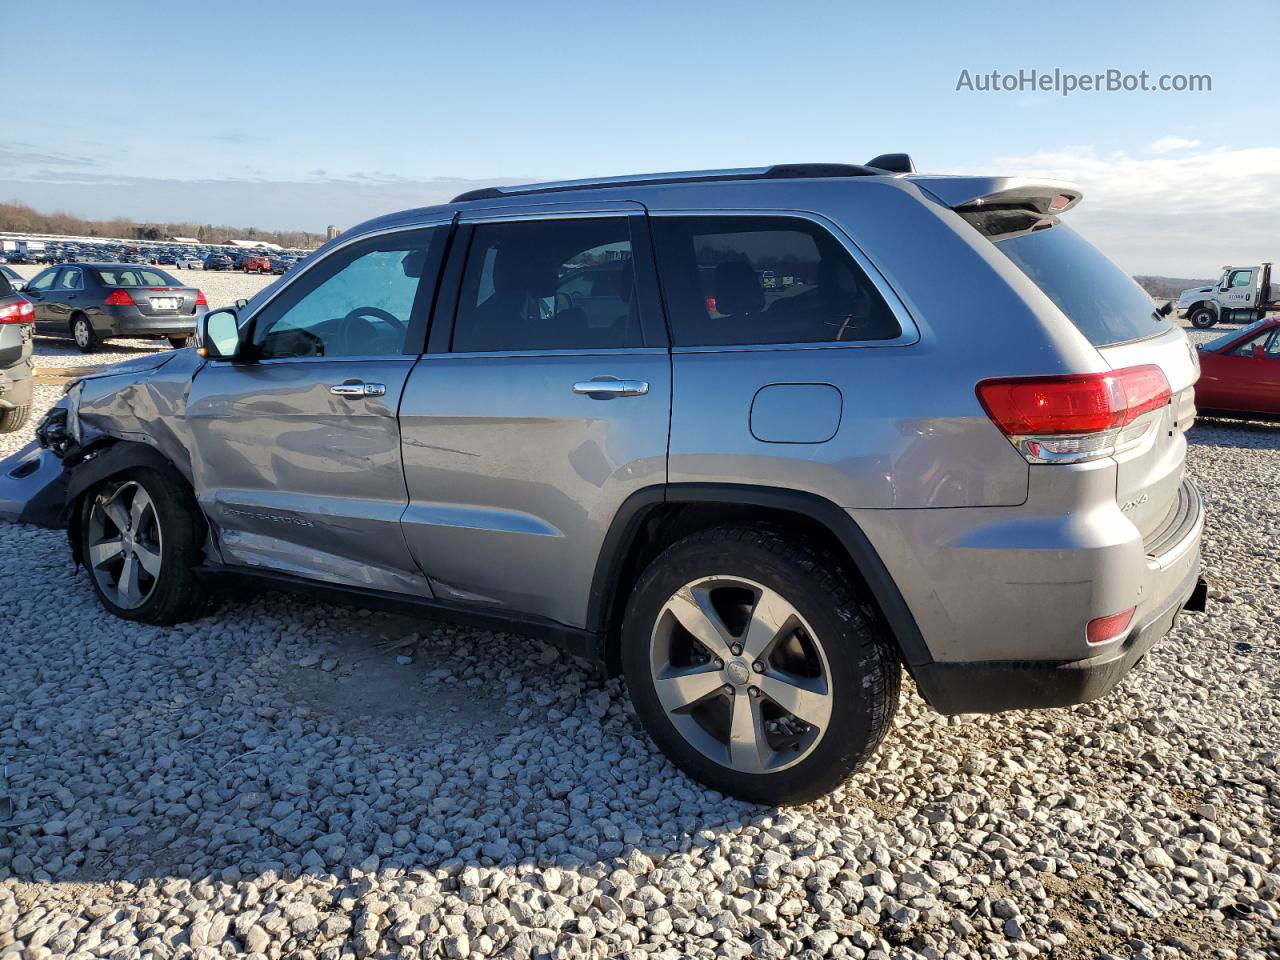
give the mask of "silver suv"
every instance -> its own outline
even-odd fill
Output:
[[[806,165],[523,186],[466,193],[448,204],[381,217],[348,231],[237,311],[213,311],[201,322],[201,346],[80,380],[41,425],[41,443],[6,468],[31,485],[9,510],[33,519],[64,503],[74,551],[106,609],[130,620],[167,624],[197,615],[209,576],[230,573],[337,597],[541,634],[624,675],[638,714],[659,746],[689,774],[724,792],[771,803],[803,802],[835,787],[870,756],[891,725],[904,665],[928,703],[945,714],[1073,704],[1106,694],[1188,606],[1204,606],[1198,565],[1203,502],[1184,472],[1185,434],[1194,416],[1195,351],[1141,289],[1060,219],[1081,197],[1071,185],[1023,179],[915,176],[907,158],[895,154],[864,165]]]

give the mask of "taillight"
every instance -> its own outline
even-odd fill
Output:
[[[202,290],[197,290],[195,302],[196,306],[208,306],[208,302],[205,295]]]
[[[109,306],[134,306],[134,301],[130,294],[123,290],[116,290],[109,294],[104,301],[104,305]]]
[[[1031,463],[1076,462],[1111,455],[1120,448],[1123,429],[1143,415],[1170,403],[1172,392],[1163,371],[1153,364],[1121,369],[1110,373],[986,380],[976,386],[977,397],[990,418]]]
[[[717,301],[715,296],[707,296],[705,299],[705,305],[709,314],[713,314],[718,312],[717,307]]]
[[[34,306],[29,302],[24,300],[18,303],[0,307],[0,324],[10,325],[15,324],[31,324],[35,323]]]
[[[1088,644],[1095,646],[1107,643],[1119,638],[1127,632],[1137,608],[1131,608],[1123,612],[1090,620],[1086,628],[1086,639]]]

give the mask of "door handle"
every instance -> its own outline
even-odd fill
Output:
[[[380,397],[386,394],[386,384],[357,382],[347,382],[340,384],[334,385],[329,388],[329,392],[333,395],[347,397]]]
[[[646,395],[649,390],[648,382],[640,380],[621,380],[613,378],[601,378],[574,383],[573,390],[575,394],[588,396],[594,399],[611,399],[617,397],[629,397]]]

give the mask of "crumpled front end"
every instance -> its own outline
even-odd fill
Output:
[[[191,481],[191,445],[185,422],[185,405],[191,379],[203,361],[192,349],[149,356],[106,367],[71,382],[60,401],[46,413],[36,430],[36,439],[13,456],[0,461],[0,520],[57,528],[66,526],[67,509],[84,487],[85,479],[101,473],[105,455],[122,441],[167,463]],[[116,451],[107,460],[129,465]],[[127,458],[130,463],[138,461],[137,455]]]

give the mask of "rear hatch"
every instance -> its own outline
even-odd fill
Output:
[[[1056,216],[1079,201],[1079,192],[1051,183],[1038,193],[1024,184],[1012,202],[998,195],[960,205],[956,211],[991,241],[1040,288],[1116,372],[1155,366],[1169,387],[1169,399],[1122,426],[1112,456],[1118,465],[1116,498],[1121,510],[1141,533],[1150,553],[1185,504],[1184,479],[1186,444],[1184,435],[1194,419],[1194,385],[1199,375],[1198,359],[1183,330],[1158,311],[1148,294],[1128,275]]]

